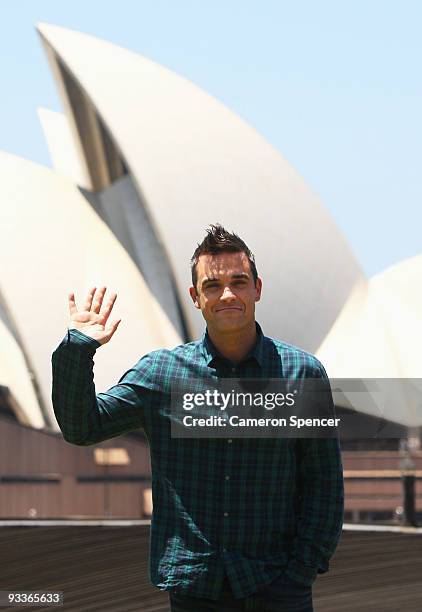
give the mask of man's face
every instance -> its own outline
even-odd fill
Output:
[[[197,266],[197,287],[190,287],[190,294],[196,308],[200,309],[209,328],[222,332],[237,331],[247,327],[255,318],[255,302],[259,301],[261,295],[262,281],[258,278],[255,286],[249,261],[245,253],[229,253],[215,255],[205,254],[200,256]]]

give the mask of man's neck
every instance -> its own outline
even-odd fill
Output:
[[[208,335],[213,344],[220,353],[226,358],[235,363],[239,363],[251,351],[257,341],[256,325],[254,320],[251,325],[246,328],[238,331],[221,334],[212,329],[208,328]]]

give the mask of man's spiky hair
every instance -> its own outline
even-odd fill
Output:
[[[227,252],[233,252],[231,253],[241,252],[245,253],[249,261],[252,274],[255,284],[258,277],[254,256],[246,244],[237,234],[228,232],[220,223],[212,224],[206,229],[207,234],[201,243],[199,243],[191,259],[191,264],[192,284],[196,289],[197,277],[197,266],[200,255],[207,254],[215,255]]]

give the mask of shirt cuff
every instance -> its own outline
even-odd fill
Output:
[[[291,558],[286,568],[285,572],[286,576],[295,581],[307,586],[311,586],[315,580],[318,572],[318,568],[306,566],[301,563],[295,558]]]
[[[93,354],[95,353],[96,349],[102,346],[100,342],[86,335],[82,332],[76,329],[70,328],[67,332],[66,336],[64,340],[65,344],[69,344],[79,346],[83,346],[92,350]]]

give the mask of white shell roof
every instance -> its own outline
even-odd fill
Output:
[[[89,181],[86,175],[86,170],[82,165],[79,158],[68,122],[64,114],[43,108],[38,108],[38,114],[40,121],[47,143],[53,167],[57,172],[70,179],[77,185],[85,188],[89,187]]]
[[[121,154],[151,218],[156,233],[169,257],[184,312],[194,338],[201,334],[205,323],[192,305],[187,290],[190,283],[189,259],[209,224],[218,221],[241,236],[255,253],[259,272],[264,282],[263,296],[256,313],[267,334],[317,353],[331,378],[390,378],[398,381],[389,406],[382,405],[383,417],[410,426],[422,424],[422,409],[414,403],[422,389],[401,389],[400,379],[422,377],[420,361],[422,296],[422,255],[401,263],[367,281],[333,220],[290,165],[257,132],[213,98],[176,74],[134,53],[95,38],[44,23],[38,28],[45,43],[56,79],[55,61],[59,57],[101,118]],[[71,179],[9,154],[0,153],[0,198],[2,202],[0,230],[0,259],[9,263],[0,271],[0,288],[18,330],[21,345],[32,365],[49,418],[56,428],[51,402],[51,353],[64,336],[68,321],[67,294],[73,290],[80,305],[89,287],[96,283],[119,293],[112,318],[122,317],[122,322],[111,342],[96,353],[95,379],[97,392],[106,390],[145,353],[157,348],[174,346],[182,341],[148,288],[139,271],[116,237],[90,206],[74,183],[87,186],[89,179],[70,106],[66,104],[67,122],[57,114],[42,110],[41,118],[56,168]],[[6,326],[0,320],[0,383],[8,386],[19,407],[26,407],[23,421],[39,428],[43,420],[22,351]],[[362,396],[351,403],[363,413],[378,414]]]
[[[350,298],[316,354],[325,365],[329,376],[333,379],[339,378],[384,379],[380,385],[393,396],[388,406],[384,405],[383,412],[389,419],[410,426],[422,425],[422,362],[420,356],[422,341],[422,254],[395,265],[375,276],[366,284],[357,285]],[[369,414],[367,398],[362,396],[360,401],[354,396],[356,408]]]
[[[35,428],[43,428],[45,423],[25,360],[21,348],[4,322],[0,318],[0,385],[7,387],[9,390],[13,399],[13,403],[17,411],[17,417],[22,424],[29,425]]]
[[[64,336],[68,325],[68,292],[75,291],[77,305],[81,305],[90,286],[103,285],[119,294],[110,319],[123,318],[110,343],[97,350],[95,377],[97,391],[103,391],[117,382],[121,375],[149,351],[164,347],[171,348],[182,341],[146,286],[138,269],[110,230],[92,209],[72,182],[46,168],[6,153],[0,153],[0,199],[4,204],[1,209],[0,238],[0,260],[9,262],[7,266],[2,266],[0,274],[0,291],[7,300],[8,308],[12,313],[25,351],[33,365],[44,403],[50,416],[55,423],[51,402],[51,354]],[[34,410],[30,401],[28,410]]]
[[[318,347],[340,311],[354,284],[363,276],[353,254],[330,216],[294,170],[257,132],[215,99],[185,79],[141,56],[99,39],[52,25],[40,24],[38,28],[54,66],[54,57],[58,57],[90,100],[119,148],[145,201],[156,231],[171,261],[183,308],[194,337],[199,337],[204,325],[201,315],[192,309],[186,288],[190,285],[189,259],[209,224],[218,221],[241,236],[256,255],[258,270],[264,281],[263,295],[256,314],[267,335],[279,337],[312,351]]]

